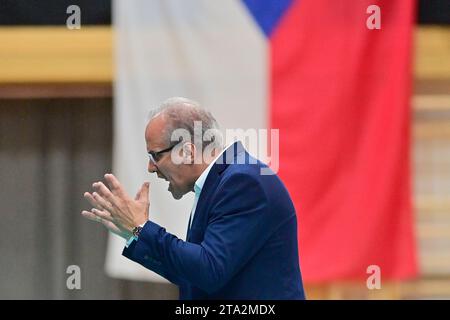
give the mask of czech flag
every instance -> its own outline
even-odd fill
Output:
[[[114,171],[132,195],[144,180],[148,180],[144,135],[148,111],[171,96],[184,96],[198,101],[213,113],[223,129],[279,129],[279,164],[276,169],[289,191],[297,209],[300,264],[305,283],[367,278],[367,267],[379,266],[383,279],[403,279],[416,276],[417,270],[411,201],[410,147],[411,43],[415,2],[407,0],[220,0],[115,0],[114,5],[114,24],[116,35],[116,69],[114,123]],[[180,201],[173,200],[167,190],[167,185],[151,177],[150,218],[184,240],[193,195],[186,196]],[[155,280],[150,272],[122,257],[123,241],[112,237],[108,251],[107,270],[110,275],[124,278]]]

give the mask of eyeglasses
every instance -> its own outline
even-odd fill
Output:
[[[156,165],[157,162],[161,160],[163,152],[164,153],[170,151],[179,143],[177,143],[165,149],[158,151],[148,151],[148,153],[149,159],[152,164]]]

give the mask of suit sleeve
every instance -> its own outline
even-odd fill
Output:
[[[258,181],[252,175],[240,173],[232,175],[219,186],[213,204],[203,242],[198,244],[186,242],[167,232],[160,226],[152,222],[147,222],[140,234],[139,239],[124,250],[123,255],[156,272],[177,285],[188,283],[210,293],[217,291],[231,279],[264,244],[277,225],[268,209],[268,201],[263,189]]]

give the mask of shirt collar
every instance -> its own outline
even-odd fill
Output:
[[[221,151],[220,154],[215,157],[215,158],[202,173],[196,181],[194,185],[194,190],[196,198],[197,197],[199,197],[202,190],[207,177],[212,167],[218,159],[234,142],[228,146]]]

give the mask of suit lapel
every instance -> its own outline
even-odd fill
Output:
[[[222,173],[230,164],[235,163],[237,155],[245,151],[244,147],[240,141],[237,141],[226,149],[212,167],[206,179],[199,198],[197,204],[191,227],[190,228],[188,224],[187,238],[187,242],[193,239],[193,231],[197,226],[199,222],[207,218],[205,210],[207,207],[210,198],[216,189],[219,182]],[[203,227],[206,228],[206,225]]]

